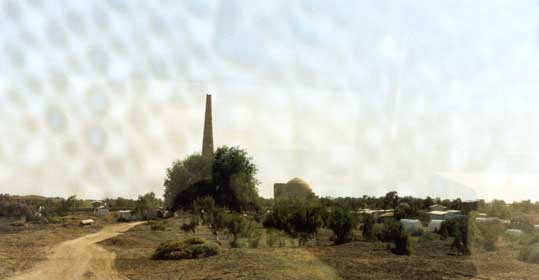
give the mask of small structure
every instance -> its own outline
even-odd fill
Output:
[[[506,234],[510,236],[517,237],[519,237],[523,235],[523,231],[519,229],[507,229],[505,233]]]
[[[376,218],[376,219],[378,223],[383,223],[390,220],[393,220],[394,216],[394,211],[387,211],[382,213]]]
[[[98,206],[94,211],[95,216],[100,217],[104,217],[109,215],[109,209],[104,207],[105,206]]]
[[[430,216],[431,220],[443,220],[447,219],[448,215],[448,212],[446,211],[432,211],[428,212],[429,216]]]
[[[89,226],[94,225],[94,220],[92,219],[84,219],[86,220],[81,220],[80,225],[83,226]]]
[[[278,183],[274,184],[274,200],[276,201],[284,199],[310,200],[315,198],[315,195],[310,186],[307,182],[302,179],[298,178],[294,178],[286,183]]]
[[[445,211],[434,211],[428,212],[429,216],[430,216],[431,220],[445,220],[456,217],[460,215],[460,210],[449,210]]]
[[[118,220],[121,221],[131,221],[135,220],[136,217],[133,214],[131,210],[121,210],[117,211],[118,216]]]
[[[444,211],[448,208],[447,207],[442,205],[436,204],[433,205],[429,207],[430,211]]]
[[[440,230],[441,226],[444,221],[445,220],[431,220],[428,225],[427,230],[427,231],[432,232],[436,232]]]
[[[422,229],[422,225],[420,221],[416,219],[401,219],[400,222],[405,230],[410,233],[412,233]]]

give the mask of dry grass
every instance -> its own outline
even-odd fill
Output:
[[[502,242],[498,251],[491,253],[478,250],[473,256],[465,257],[448,254],[451,241],[433,241],[415,244],[413,256],[397,256],[389,252],[385,243],[354,242],[333,247],[327,242],[321,242],[319,246],[298,247],[249,249],[235,249],[225,248],[222,255],[205,259],[170,261],[159,261],[150,259],[156,247],[164,240],[181,240],[187,236],[179,230],[180,220],[170,219],[162,232],[152,232],[148,225],[137,226],[127,233],[104,242],[107,248],[114,250],[117,255],[116,266],[119,271],[131,279],[220,279],[224,280],[241,279],[394,279],[536,279],[539,274],[539,266],[520,262],[515,257],[518,248]],[[205,227],[198,227],[196,235],[212,241],[212,236]],[[328,232],[324,231],[322,240],[326,239]]]
[[[4,279],[14,274],[15,271],[21,271],[29,269],[37,262],[45,259],[49,251],[52,246],[63,241],[73,239],[89,233],[96,232],[100,228],[99,223],[92,227],[80,227],[78,224],[80,220],[90,217],[90,214],[77,214],[64,217],[64,224],[27,224],[21,227],[16,227],[8,225],[13,221],[3,219],[0,222],[0,279]]]

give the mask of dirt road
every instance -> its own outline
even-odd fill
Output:
[[[107,251],[96,243],[116,236],[143,222],[137,222],[135,223],[123,223],[106,226],[99,232],[64,242],[52,248],[52,252],[45,261],[38,264],[32,269],[26,272],[16,275],[12,280],[35,279],[45,280],[70,279],[108,279],[112,280],[121,279],[127,279],[117,272],[114,268],[114,260],[116,256],[113,252]]]

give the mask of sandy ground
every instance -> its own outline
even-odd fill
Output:
[[[33,269],[10,278],[14,280],[33,279],[47,280],[66,279],[127,279],[117,272],[114,267],[115,253],[106,250],[96,243],[116,236],[141,223],[122,223],[105,226],[101,231],[75,239],[63,242],[53,248],[51,253],[46,260],[36,265]]]

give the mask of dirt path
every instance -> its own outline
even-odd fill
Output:
[[[121,279],[127,279],[117,272],[114,267],[114,260],[116,256],[113,252],[107,251],[96,243],[116,236],[143,222],[137,222],[135,223],[123,223],[106,226],[100,231],[96,233],[87,235],[79,238],[63,242],[52,248],[52,252],[45,261],[38,264],[32,269],[27,272],[21,273],[9,279],[15,280],[32,279],[48,280],[65,279],[108,279],[112,280]]]

